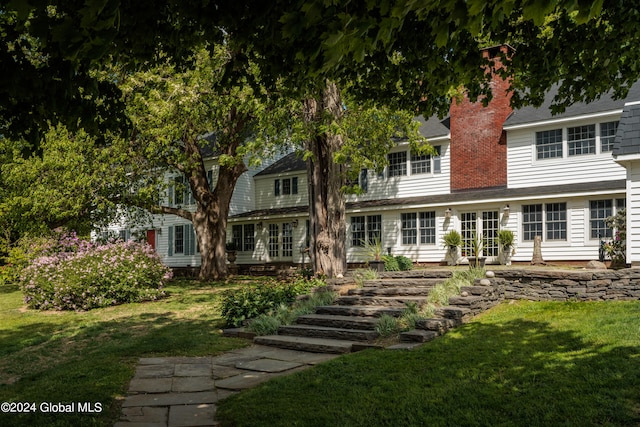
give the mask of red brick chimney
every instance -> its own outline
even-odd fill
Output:
[[[470,102],[466,95],[461,101],[454,100],[450,108],[450,125],[451,143],[450,148],[451,160],[450,179],[452,191],[502,187],[507,187],[507,162],[506,139],[502,127],[504,122],[512,111],[510,104],[511,93],[507,92],[509,82],[500,78],[497,74],[493,73],[491,82],[493,98],[485,108],[480,101],[474,103]],[[507,46],[500,46],[482,50],[483,57],[494,60],[495,68],[502,66],[498,54],[501,52],[507,54],[511,53],[511,48]]]

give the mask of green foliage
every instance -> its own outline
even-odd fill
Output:
[[[383,253],[382,243],[379,237],[376,237],[372,239],[368,239],[363,241],[364,247],[366,252],[369,257],[376,261],[380,261]]]
[[[377,271],[372,269],[366,268],[358,269],[354,270],[352,275],[358,287],[363,287],[364,282],[368,280],[375,280],[379,278]]]
[[[455,271],[450,278],[445,279],[443,282],[436,285],[431,290],[427,299],[428,303],[438,305],[448,305],[449,297],[459,295],[462,286],[468,286],[473,284],[476,278],[482,278],[486,275],[484,269],[471,268],[473,269],[459,270]]]
[[[451,230],[445,234],[442,238],[442,243],[445,248],[456,247],[460,247],[462,244],[462,236],[457,230]]]
[[[305,298],[299,299],[291,305],[282,303],[274,309],[255,318],[248,321],[247,328],[258,335],[265,335],[276,334],[279,326],[286,325],[294,323],[295,319],[300,316],[313,313],[318,306],[331,305],[334,301],[337,295],[332,292],[321,290],[310,294]]]
[[[383,338],[392,336],[400,331],[400,326],[397,319],[395,317],[385,314],[379,318],[377,323],[375,329],[379,334]]]
[[[289,305],[293,303],[298,295],[307,294],[312,289],[326,284],[318,279],[312,279],[308,280],[301,278],[291,282],[266,281],[258,285],[254,285],[243,287],[239,289],[226,292],[223,298],[222,305],[222,315],[228,324],[236,327],[240,326],[250,319],[254,318],[261,314],[265,314],[271,312],[282,304]]]
[[[506,229],[502,229],[498,231],[497,238],[499,244],[503,250],[507,250],[508,247],[513,246],[514,242],[514,235],[513,231]]]
[[[404,256],[395,256],[400,271],[408,271],[413,269],[413,264],[412,260]]]
[[[261,314],[253,319],[249,320],[247,327],[248,330],[260,336],[267,335],[272,335],[277,334],[278,329],[281,325],[280,320],[276,317],[271,315],[265,314]]]
[[[382,261],[384,261],[384,267],[385,271],[400,271],[400,268],[397,260],[394,256],[390,255],[386,255],[382,256]]]
[[[605,224],[612,230],[613,238],[608,242],[606,242],[604,248],[606,252],[610,257],[612,262],[611,264],[613,268],[622,268],[626,266],[626,209],[619,209],[616,214],[605,219]]]
[[[125,303],[153,300],[164,297],[163,286],[172,275],[170,270],[162,264],[157,254],[147,245],[130,241],[113,243],[99,246],[79,244],[79,249],[75,252],[59,252],[49,256],[42,256],[32,261],[30,265],[23,269],[20,276],[20,286],[25,296],[25,302],[29,307],[44,310],[86,310]]]

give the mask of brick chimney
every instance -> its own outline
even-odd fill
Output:
[[[511,94],[507,92],[509,82],[500,78],[497,74],[493,73],[491,82],[493,98],[488,105],[484,108],[481,101],[471,103],[465,94],[462,100],[454,100],[450,108],[450,123],[451,143],[450,147],[451,161],[450,183],[452,191],[506,187],[507,183],[507,161],[506,138],[502,128],[504,122],[512,111],[510,104]],[[501,66],[499,52],[511,53],[511,48],[506,45],[492,48],[484,49],[482,53],[484,57],[493,60],[497,69]]]

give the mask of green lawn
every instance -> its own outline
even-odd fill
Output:
[[[505,303],[478,317],[472,322],[414,351],[370,350],[339,358],[310,370],[274,380],[225,400],[218,406],[218,416],[225,426],[567,426],[640,426],[640,301],[598,303]]]
[[[154,303],[129,304],[86,312],[41,312],[25,309],[22,303],[22,295],[15,286],[0,286],[0,402],[34,402],[38,408],[42,402],[62,403],[79,402],[100,403],[104,410],[98,415],[29,414],[25,415],[0,413],[0,426],[111,426],[120,416],[119,400],[124,397],[138,358],[152,356],[193,356],[212,355],[246,345],[247,341],[220,337],[220,330],[224,323],[220,316],[220,292],[230,286],[221,284],[205,285],[185,280],[172,282],[167,288],[171,297]]]

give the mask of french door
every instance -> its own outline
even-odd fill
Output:
[[[485,244],[483,252],[479,255],[486,257],[498,256],[498,248],[497,235],[499,228],[499,211],[494,210],[490,211],[466,212],[461,213],[461,232],[463,240],[462,252],[463,256],[473,256],[473,240],[475,235],[482,236]]]
[[[269,257],[271,260],[282,259],[290,259],[293,255],[293,228],[291,222],[287,222],[283,223],[272,223],[268,225],[268,240],[267,245]]]

